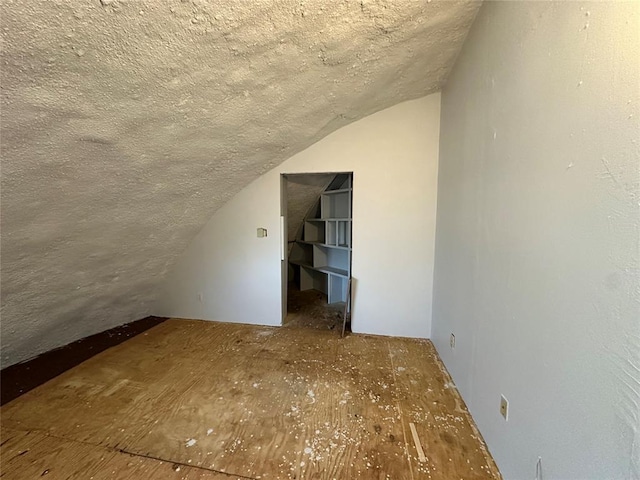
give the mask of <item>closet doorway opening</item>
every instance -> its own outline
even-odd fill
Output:
[[[352,221],[353,175],[352,172],[282,174],[282,211],[284,238],[283,253],[283,325],[323,329],[341,330],[347,301],[349,280],[351,276],[352,242]]]

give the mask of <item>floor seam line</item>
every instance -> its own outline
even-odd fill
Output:
[[[81,440],[59,436],[43,430],[25,429],[14,429],[15,430],[22,431],[28,434],[32,433],[41,434],[47,437],[70,442],[77,443],[105,450],[129,455],[172,464],[216,473],[247,480],[259,480],[255,477],[244,476],[239,474],[226,472],[183,462],[166,459],[149,455],[141,454],[129,451],[122,448],[108,446],[97,443],[93,443]]]
[[[178,461],[169,460],[161,458],[146,454],[141,454],[133,452],[123,449],[114,449],[114,451],[125,454],[129,455],[153,460],[172,464],[206,471],[214,473],[222,474],[231,477],[236,477],[241,479],[250,480],[259,480],[255,477],[251,477],[233,473],[218,470],[206,467],[195,465]]]
[[[411,461],[411,457],[409,453],[406,430],[404,426],[402,408],[401,408],[397,393],[397,380],[393,358],[389,341],[387,339],[387,344],[391,366],[393,379],[394,379],[394,389],[396,392],[396,404],[398,411],[400,415],[400,423],[402,428],[403,436],[405,447],[405,452],[409,467],[411,478],[413,480],[414,478],[413,466]]]

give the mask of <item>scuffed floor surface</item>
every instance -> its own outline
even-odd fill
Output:
[[[499,475],[473,425],[471,419],[429,341],[352,335],[340,340],[336,332],[303,328],[275,328],[196,321],[170,320],[103,353],[2,407],[2,478],[86,478],[259,479],[498,479]],[[414,422],[428,461],[419,463],[408,423]]]

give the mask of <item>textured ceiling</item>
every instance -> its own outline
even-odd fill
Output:
[[[258,176],[339,127],[391,105],[438,90],[446,78],[480,3],[461,1],[266,1],[19,0],[1,1],[2,54],[1,63],[2,98],[2,359],[5,366],[75,339],[151,313],[157,284],[209,217],[233,195]]]
[[[288,242],[294,242],[301,231],[302,224],[307,215],[318,201],[321,194],[329,185],[335,177],[335,174],[292,174],[287,176],[286,194],[287,204],[287,232]]]

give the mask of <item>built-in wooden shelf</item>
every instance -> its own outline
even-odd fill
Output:
[[[345,193],[346,194],[350,194],[352,190],[350,187],[349,188],[345,188],[333,190],[326,190],[324,193],[323,191],[323,195],[329,195]]]
[[[317,241],[306,241],[300,240],[299,243],[327,247],[339,249],[344,250],[350,250],[351,248],[348,244],[332,245]]]
[[[352,174],[338,174],[327,189],[320,194],[316,206],[305,220],[301,237],[296,240],[288,263],[300,267],[300,290],[317,289],[327,293],[329,304],[338,304],[346,301],[348,280],[350,276],[351,260],[352,204]]]

